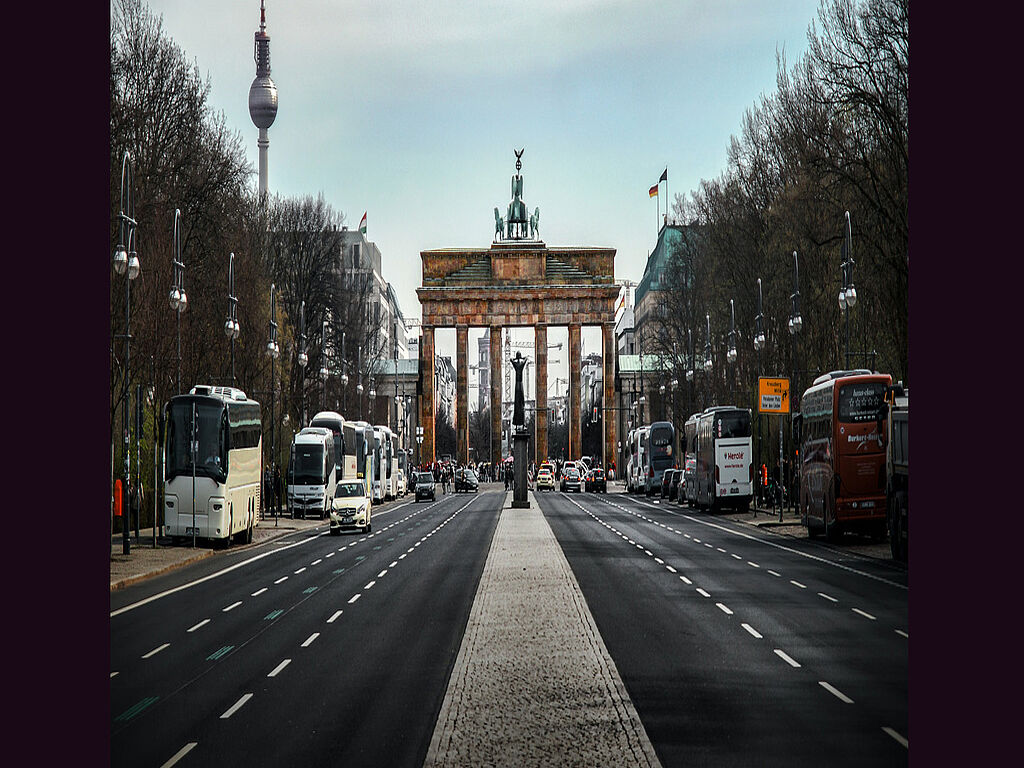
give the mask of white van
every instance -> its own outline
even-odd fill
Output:
[[[304,519],[309,512],[324,519],[330,510],[336,490],[336,469],[333,434],[330,429],[318,427],[306,427],[293,438],[288,476],[288,505],[293,518],[297,515]]]

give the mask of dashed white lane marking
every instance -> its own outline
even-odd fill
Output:
[[[849,704],[855,703],[848,697],[840,691],[825,681],[819,681],[819,684],[842,701]]]
[[[716,603],[716,606],[728,615],[733,615],[733,611],[723,604],[719,602],[720,603]]]
[[[803,584],[794,580],[790,580],[790,583],[800,588],[805,589],[806,589],[806,585]]]
[[[322,562],[322,558],[314,561],[309,565],[314,566]]]
[[[853,612],[857,613],[871,620],[876,620],[876,617],[858,608],[852,608]]]
[[[793,659],[787,654],[783,651],[779,649],[775,649],[773,652],[789,664],[795,668],[799,668],[801,665]]]
[[[252,598],[259,595],[269,590],[268,589],[267,587],[264,587],[251,594]]]
[[[318,632],[314,632],[302,643],[301,647],[307,647],[310,645],[319,637],[320,633]]]
[[[331,552],[327,554],[324,556],[327,558],[334,556],[335,552]]]
[[[307,569],[304,567],[303,567],[299,569],[295,571],[294,570],[294,575],[297,575]]]
[[[222,609],[222,612],[227,612],[237,607],[242,604],[242,601],[236,601],[236,602]]]
[[[769,569],[767,572],[777,577],[781,577],[781,574],[778,573],[773,570]]]
[[[119,674],[118,670],[110,673],[110,677],[111,679],[115,676]]]
[[[364,586],[364,590],[367,590],[371,588],[375,585],[376,581],[377,580],[372,580]]]
[[[705,542],[704,541],[704,546],[708,548],[713,548],[713,545],[709,543]]]
[[[387,573],[387,569],[385,569],[378,573],[377,578],[381,578],[382,577]]]
[[[389,565],[389,568],[392,568],[396,566],[397,565],[397,561],[398,560],[394,561]]]
[[[710,598],[710,594],[704,590],[700,588],[697,588],[696,591],[703,596],[707,598]]]
[[[289,578],[288,576],[284,576],[274,582],[275,585],[281,583]]]
[[[666,569],[671,572],[673,573],[677,573],[676,569],[670,565],[666,565]]]
[[[891,737],[904,747],[908,749],[908,740],[893,729],[889,727],[883,727],[882,730]]]
[[[835,598],[824,593],[820,592],[816,593],[823,598],[828,600],[832,602],[837,602],[839,601]]]
[[[754,637],[761,640],[763,636],[748,624],[746,623],[742,623],[741,626],[749,633]]]
[[[742,560],[742,559],[739,555],[732,553],[731,552],[731,556],[736,559],[738,560]]]
[[[664,561],[661,558],[655,557],[655,562],[657,562],[659,564],[664,565]]]
[[[339,617],[343,614],[343,610],[337,610],[327,621],[327,623],[332,623]]]
[[[250,699],[253,697],[253,693],[246,693],[231,707],[220,716],[220,719],[228,719]]]
[[[187,744],[166,762],[160,768],[171,768],[196,746],[197,746],[197,742],[191,742]]]
[[[168,643],[164,643],[141,657],[143,659],[147,659],[153,656],[171,645]]]
[[[727,553],[727,550],[724,549],[720,547],[717,547],[716,550],[722,553]]]
[[[682,575],[681,574],[679,578],[688,585],[692,585],[692,581],[691,581],[686,577]]]
[[[406,557],[408,553],[404,553],[400,555],[398,559],[401,560],[405,558]]]
[[[897,629],[895,632],[905,638],[909,639],[909,634],[901,630]]]
[[[356,593],[347,603],[351,604],[355,602],[360,598],[361,594],[362,593]]]
[[[285,659],[266,676],[270,677],[275,677],[290,663],[291,659]]]
[[[200,628],[211,621],[207,618],[199,622],[186,631],[190,633]]]
[[[749,565],[756,568],[760,568],[760,566],[758,564],[751,561],[747,561],[748,565]]]

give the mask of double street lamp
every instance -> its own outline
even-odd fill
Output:
[[[234,252],[229,254],[228,285],[229,312],[224,328],[225,334],[230,341],[231,371],[232,388],[235,384],[235,341],[240,333],[240,326],[237,319],[237,299],[235,295],[234,274]]]
[[[181,358],[180,329],[181,315],[187,307],[188,299],[183,285],[185,268],[181,255],[181,247],[179,223],[181,214],[179,209],[175,209],[173,236],[173,258],[172,287],[169,294],[169,302],[172,309],[176,313],[177,333],[177,394],[181,394]]]
[[[137,223],[133,216],[134,211],[131,200],[131,157],[129,152],[125,151],[123,156],[121,178],[119,220],[119,241],[113,256],[113,268],[118,275],[125,275],[125,358],[123,399],[124,461],[125,497],[131,499],[130,462],[130,339],[130,291],[131,281],[137,278],[140,272],[140,260],[135,250]],[[123,554],[130,554],[130,540],[128,534],[128,515],[122,518],[123,544]],[[113,449],[112,449],[112,472],[113,476]],[[113,492],[111,502],[113,515]],[[113,491],[113,477],[111,483]]]
[[[273,481],[273,473],[276,468],[276,447],[275,372],[275,361],[280,357],[280,350],[277,340],[276,301],[276,286],[272,283],[270,293],[269,339],[265,351],[271,362],[271,381],[270,385],[271,395],[271,485]],[[277,508],[277,498],[274,502],[275,514],[275,527],[279,516]]]

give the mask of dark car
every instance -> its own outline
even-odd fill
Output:
[[[474,471],[470,469],[460,469],[455,472],[454,481],[454,491],[478,492],[479,481]]]
[[[684,486],[682,482],[683,470],[679,469],[675,469],[672,476],[668,499],[672,501],[683,501],[682,495]]]
[[[672,474],[676,471],[673,469],[666,469],[663,474],[661,486],[659,494],[662,499],[668,498],[671,485],[671,480]]]
[[[415,487],[415,498],[417,502],[421,499],[425,499],[436,500],[435,484],[432,472],[420,472],[415,474],[417,475]]]
[[[562,472],[560,484],[560,490],[563,492],[573,491],[579,492],[583,491],[582,482],[579,470],[573,465],[567,465]]]
[[[593,468],[585,475],[585,490],[588,492],[607,492],[607,480],[604,470],[600,468]]]

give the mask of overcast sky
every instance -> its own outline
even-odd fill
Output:
[[[615,278],[638,281],[657,236],[658,204],[665,211],[665,184],[655,200],[647,193],[667,167],[669,195],[687,193],[724,172],[730,136],[739,133],[743,112],[775,90],[776,55],[784,53],[790,68],[806,50],[808,26],[816,19],[819,0],[380,0],[266,0],[267,30],[271,40],[271,74],[279,93],[279,112],[269,132],[269,185],[271,193],[294,196],[322,194],[353,229],[366,211],[369,237],[382,251],[384,278],[393,284],[405,317],[421,316],[415,290],[421,278],[420,250],[447,247],[488,247],[494,235],[494,207],[506,212],[515,165],[513,150],[523,148],[523,198],[530,211],[541,208],[540,236],[547,244],[615,247]],[[152,0],[148,6],[163,18],[165,30],[212,83],[211,104],[244,139],[253,168],[257,168],[257,132],[248,114],[247,94],[254,76],[253,35],[259,26],[260,0]]]

